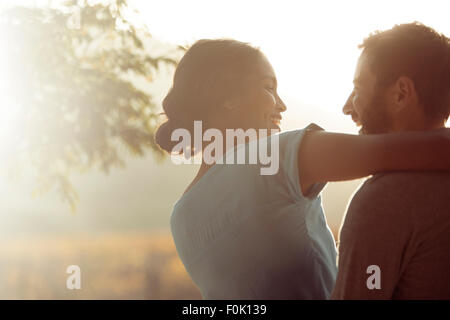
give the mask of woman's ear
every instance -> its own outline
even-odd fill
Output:
[[[228,100],[224,102],[223,106],[225,109],[230,111],[235,109],[236,107],[235,103],[231,102],[233,101]]]

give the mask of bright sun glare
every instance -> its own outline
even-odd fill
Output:
[[[8,89],[8,82],[7,84],[8,78],[4,73],[0,75],[0,164],[7,160],[10,155],[14,146],[14,138],[18,133],[17,119],[17,115],[18,111],[14,104],[14,102]],[[3,57],[0,50],[0,65],[6,63],[6,57]],[[6,70],[3,67],[2,70]]]

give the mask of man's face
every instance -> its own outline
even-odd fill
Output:
[[[359,58],[354,77],[354,88],[343,108],[343,113],[351,116],[356,125],[361,128],[359,134],[372,134],[389,132],[391,127],[391,120],[388,113],[388,105],[384,90],[377,89],[376,82],[376,76],[370,71],[367,54],[364,51]]]

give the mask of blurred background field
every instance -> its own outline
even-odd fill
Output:
[[[91,234],[83,235],[24,238],[11,239],[0,246],[0,299],[201,299],[200,293],[191,281],[178,258],[171,238],[167,233],[139,234],[120,234],[116,233],[95,236]],[[69,275],[65,271],[69,265],[78,265],[81,270],[81,290],[70,290],[66,288],[66,280]]]

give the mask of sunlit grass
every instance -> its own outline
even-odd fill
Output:
[[[58,236],[34,238],[26,238],[4,241],[0,248],[0,299],[201,299],[199,292],[190,279],[178,257],[171,236],[166,234],[156,235],[110,235],[94,236],[90,235]],[[66,289],[66,267],[73,264],[81,266],[81,290]]]

